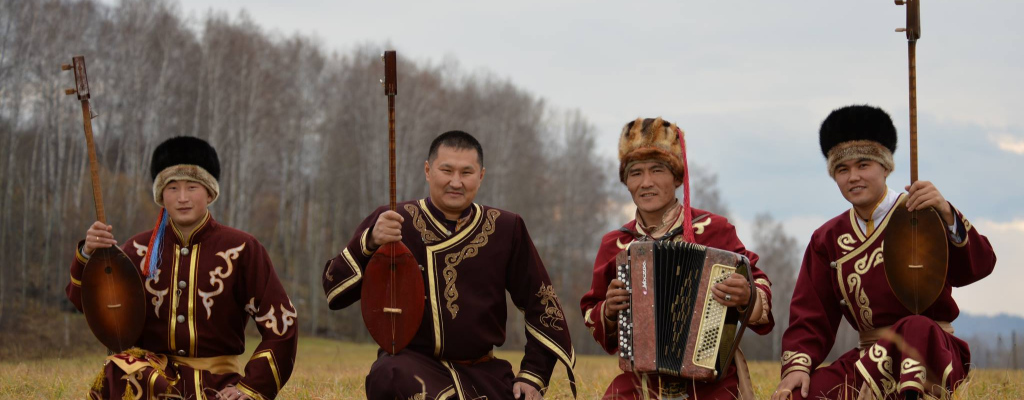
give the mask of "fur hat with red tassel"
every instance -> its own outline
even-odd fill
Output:
[[[618,156],[620,163],[620,181],[625,184],[628,170],[634,163],[651,161],[663,163],[670,169],[677,180],[682,183],[684,192],[683,197],[683,209],[684,226],[691,226],[692,222],[687,161],[684,132],[674,124],[660,118],[639,118],[626,124],[620,136]],[[683,229],[684,239],[689,242],[694,242],[694,235],[692,229]]]

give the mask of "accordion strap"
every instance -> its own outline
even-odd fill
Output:
[[[737,330],[735,338],[731,347],[729,356],[725,359],[727,364],[722,366],[722,371],[728,370],[728,362],[743,359],[743,368],[746,369],[745,359],[739,349],[739,343],[748,325],[748,321],[754,308],[753,304],[757,295],[752,276],[752,267],[748,258],[744,256],[740,256],[744,265],[748,266],[745,270],[745,277],[750,288],[750,296],[748,300],[748,305],[739,319],[740,326]],[[720,380],[726,375],[724,373],[717,378]],[[737,362],[737,369],[739,370],[740,366]],[[749,378],[749,371],[747,375]]]
[[[755,399],[751,380],[749,371],[745,357],[741,349],[737,349],[735,356],[734,363],[736,367],[736,372],[738,380],[738,386],[737,384],[738,393],[737,400],[753,400]]]

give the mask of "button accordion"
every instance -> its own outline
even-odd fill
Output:
[[[703,381],[709,381],[722,377],[732,360],[749,318],[755,294],[749,261],[744,255],[686,242],[647,241],[632,243],[617,255],[617,277],[624,282],[631,297],[629,308],[619,312],[618,327],[620,367],[625,372],[657,373]],[[710,288],[729,277],[733,273],[744,275],[750,285],[750,298],[745,313],[735,308],[723,306],[714,299]]]

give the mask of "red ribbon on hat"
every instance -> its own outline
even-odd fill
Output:
[[[683,226],[685,227],[683,230],[683,237],[686,242],[695,243],[695,238],[692,226],[692,220],[690,202],[689,168],[688,167],[685,142],[683,138],[682,130],[676,127],[677,136],[681,146],[681,154],[684,168],[683,179],[684,193],[683,208]]]

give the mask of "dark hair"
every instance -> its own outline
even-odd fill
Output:
[[[440,135],[432,141],[429,149],[427,162],[431,162],[436,159],[439,147],[443,146],[455,149],[476,150],[478,157],[478,163],[483,167],[483,149],[479,142],[471,135],[463,131],[453,130],[444,133]]]

